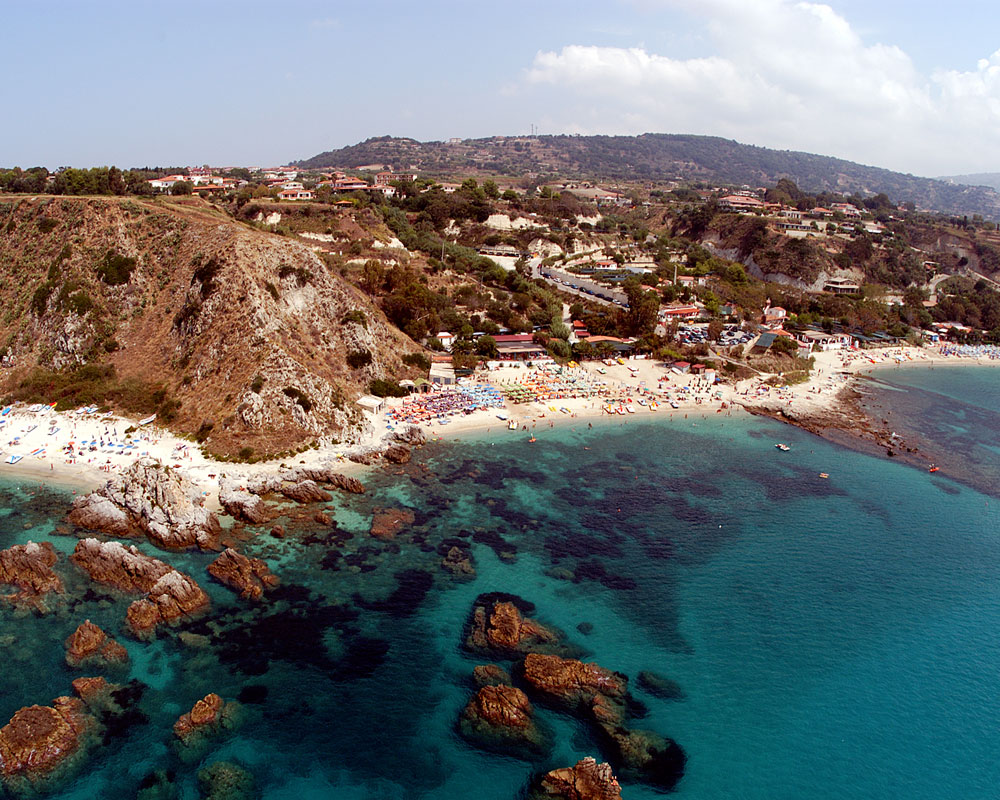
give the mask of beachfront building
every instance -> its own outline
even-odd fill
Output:
[[[795,336],[798,342],[808,345],[809,350],[822,351],[827,351],[845,349],[851,347],[851,335],[844,333],[827,333],[823,331],[807,330],[799,333]]]
[[[441,386],[451,386],[457,383],[456,373],[452,366],[438,363],[433,363],[430,369],[429,375],[430,383]]]
[[[376,414],[380,412],[385,406],[385,399],[371,395],[363,395],[357,400],[357,404],[362,407],[365,411],[369,411]]]

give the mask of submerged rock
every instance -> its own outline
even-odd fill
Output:
[[[128,663],[129,657],[125,648],[106,634],[103,630],[88,619],[77,628],[65,641],[66,654],[65,659],[69,666],[79,668],[92,666],[107,667],[121,666]]]
[[[466,643],[468,648],[476,652],[487,653],[515,654],[526,653],[541,649],[548,650],[562,650],[561,634],[523,615],[513,602],[487,599],[485,603],[478,602],[474,607],[469,633]]]
[[[575,766],[553,770],[542,777],[530,796],[530,800],[542,800],[546,798],[557,798],[561,800],[621,800],[621,788],[608,763],[598,763],[594,758],[588,757],[578,762]]]
[[[647,670],[638,673],[637,682],[639,686],[650,694],[661,699],[674,700],[684,699],[685,695],[683,688],[676,682],[669,678]]]
[[[116,542],[101,542],[93,538],[79,541],[71,557],[72,561],[86,571],[94,581],[131,593],[143,593],[147,596],[132,603],[127,612],[127,622],[131,632],[140,638],[149,638],[154,635],[156,626],[164,622],[169,622],[207,609],[210,603],[208,597],[194,580],[159,560],[142,554],[133,546],[126,546]]]
[[[54,700],[52,706],[34,705],[20,709],[0,731],[0,783],[18,794],[30,789],[40,789],[43,782],[57,771],[73,765],[70,758],[77,754],[82,754],[92,737],[97,722],[87,713],[83,702],[79,698],[59,697]]]
[[[491,749],[523,749],[535,753],[546,750],[546,742],[534,721],[532,705],[523,691],[515,687],[503,684],[482,687],[464,709],[460,719],[460,730],[463,736],[478,745]]]
[[[147,457],[141,459],[107,482],[101,489],[76,499],[69,514],[70,521],[76,525],[116,536],[144,534],[156,545],[165,549],[217,549],[221,528],[216,516],[203,507],[201,491],[179,472]]]
[[[472,563],[471,556],[464,550],[456,546],[452,546],[442,560],[441,567],[455,575],[475,575],[475,568]]]
[[[208,572],[223,584],[236,591],[244,599],[260,599],[265,591],[278,585],[279,581],[270,571],[266,563],[262,559],[246,557],[231,548],[227,548],[207,568]]]
[[[480,687],[503,685],[510,685],[512,682],[510,674],[497,664],[477,665],[473,671],[473,677],[476,684]]]
[[[370,533],[373,537],[385,540],[392,539],[405,527],[413,524],[415,519],[414,511],[408,509],[384,508],[375,510],[371,524]]]
[[[63,593],[63,584],[60,578],[52,569],[57,560],[57,555],[50,542],[38,543],[30,541],[23,545],[16,545],[5,550],[0,550],[0,584],[13,585],[18,591],[12,594],[2,595],[3,599],[16,605],[30,607],[40,611],[48,610],[42,597],[50,592]]]
[[[242,767],[232,762],[218,761],[200,770],[197,775],[199,791],[203,800],[251,800],[257,796],[254,777]]]

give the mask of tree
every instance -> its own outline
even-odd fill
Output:
[[[369,259],[364,264],[360,281],[361,286],[364,291],[370,295],[374,296],[382,287],[385,281],[385,270],[381,262],[374,259]]]
[[[714,319],[709,322],[707,330],[707,338],[711,341],[718,341],[718,340],[722,333],[724,328],[723,324],[720,320]]]
[[[193,184],[188,181],[177,181],[172,185],[170,190],[172,195],[188,195],[192,194],[193,188]]]
[[[475,349],[476,353],[488,359],[493,359],[497,357],[498,351],[495,339],[491,336],[485,335],[480,337],[476,342]]]
[[[493,200],[499,199],[500,195],[499,189],[496,183],[492,179],[488,179],[483,183],[482,188],[486,196]]]

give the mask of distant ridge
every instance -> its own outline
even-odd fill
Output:
[[[971,186],[985,186],[1000,192],[1000,173],[996,172],[992,173],[978,173],[962,175],[948,176],[942,176],[940,180],[958,184],[963,184]]]
[[[996,187],[970,186],[947,180],[920,177],[831,157],[792,151],[780,151],[709,136],[646,133],[638,136],[575,136],[497,137],[445,142],[420,142],[411,138],[379,137],[337,150],[325,152],[297,163],[304,168],[334,167],[351,168],[381,163],[439,178],[475,174],[540,177],[590,178],[600,180],[707,182],[725,184],[771,185],[781,178],[789,178],[809,193],[828,191],[866,196],[883,192],[896,202],[910,201],[924,209],[958,215],[980,214],[991,219],[1000,219],[1000,193]]]

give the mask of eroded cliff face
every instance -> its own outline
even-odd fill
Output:
[[[406,377],[400,356],[417,348],[361,292],[341,278],[303,244],[237,222],[199,200],[35,197],[0,201],[0,342],[14,365],[3,388],[10,390],[41,369],[114,371],[114,376],[89,376],[97,384],[119,383],[111,403],[137,414],[142,406],[155,407],[177,432],[207,434],[209,450],[230,455],[248,446],[260,455],[291,450],[325,439],[357,440],[365,422],[354,401],[373,377]]]

